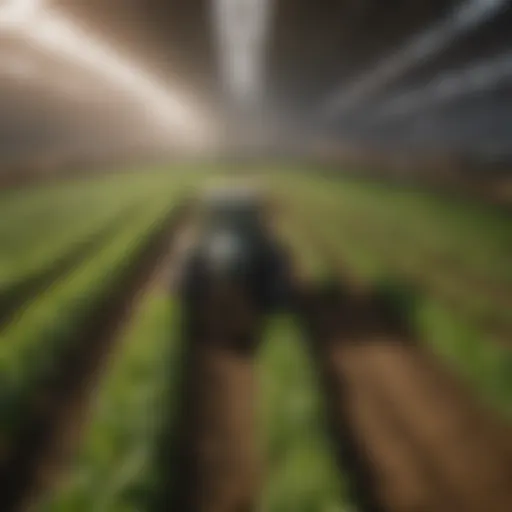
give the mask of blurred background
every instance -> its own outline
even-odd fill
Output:
[[[397,511],[508,512],[512,507],[512,2],[506,0],[0,0],[0,510],[66,511],[190,510],[299,512]],[[259,351],[251,358],[216,348],[190,356],[181,326],[184,305],[170,285],[181,249],[192,238],[186,201],[219,182],[228,190],[241,182],[256,188],[276,204],[268,228],[288,249],[294,282],[308,297],[299,308],[267,318]],[[180,453],[186,420],[194,425],[188,456]],[[190,418],[183,407],[187,400],[199,405]],[[197,498],[193,504],[177,501],[180,492]],[[181,471],[184,459],[195,461],[194,470]]]

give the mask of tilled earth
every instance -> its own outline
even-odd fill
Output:
[[[308,336],[327,399],[332,435],[336,438],[340,465],[352,481],[356,500],[361,510],[391,512],[512,512],[512,429],[488,411],[429,353],[416,343],[406,327],[384,314],[377,304],[333,290],[328,294],[306,287],[298,293],[298,315]],[[188,336],[184,367],[178,472],[168,472],[178,493],[161,509],[185,512],[248,512],[254,509],[263,481],[263,463],[257,449],[255,407],[258,384],[255,379],[253,351],[261,327],[259,319],[233,290],[223,289],[210,297],[212,304],[199,316],[189,319],[195,328],[182,334]],[[98,339],[97,356],[80,365],[80,377],[67,378],[75,384],[68,393],[51,397],[59,405],[56,410],[41,416],[36,444],[20,451],[13,463],[4,465],[1,481],[11,483],[11,493],[3,497],[4,510],[17,510],[25,495],[45,485],[42,475],[57,451],[60,432],[72,431],[86,398],[82,396],[90,374],[95,371],[104,354],[113,329],[104,326],[105,334],[99,337],[97,325],[92,332]],[[152,273],[158,254],[165,254],[169,249],[164,239],[150,251],[138,277],[122,295],[133,298],[143,282],[154,280],[166,287],[179,281],[179,264]],[[169,252],[185,254],[193,238],[193,231],[184,230]],[[91,338],[91,333],[84,333],[84,341]]]
[[[253,406],[255,402],[256,383],[251,359],[223,347],[204,345],[196,348],[189,357],[185,412],[187,419],[182,442],[183,464],[180,473],[182,483],[176,505],[183,511],[220,512],[248,512],[254,509],[254,502],[258,493],[260,480],[260,463],[256,447],[255,422]]]
[[[481,404],[447,368],[416,341],[406,325],[375,301],[363,294],[351,295],[334,283],[327,292],[310,286],[301,279],[298,288],[297,314],[307,334],[327,399],[332,437],[336,438],[340,467],[352,480],[356,503],[362,511],[404,512],[512,512],[512,428]],[[180,497],[176,510],[200,512],[242,512],[253,510],[262,482],[262,463],[255,448],[254,405],[256,389],[251,352],[238,351],[219,334],[225,318],[230,326],[238,313],[229,314],[229,300],[224,310],[216,298],[212,315],[205,315],[202,336],[191,340],[185,389],[184,428]]]
[[[353,470],[354,484],[365,509],[399,512],[419,511],[452,512],[504,512],[512,510],[512,429],[499,421],[488,411],[436,360],[411,340],[400,328],[387,321],[370,305],[348,300],[328,306],[325,302],[310,311],[308,324],[312,343],[328,397],[332,423],[340,445],[342,464]]]

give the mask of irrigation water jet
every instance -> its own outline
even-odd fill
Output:
[[[213,0],[213,20],[217,42],[223,87],[231,100],[235,101],[237,107],[250,107],[258,103],[263,91],[266,44],[271,18],[272,0]]]

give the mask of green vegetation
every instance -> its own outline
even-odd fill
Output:
[[[13,197],[0,196],[0,236],[2,243],[0,250],[0,297],[6,301],[10,290],[26,280],[50,267],[55,261],[78,247],[109,227],[115,228],[135,207],[151,201],[160,186],[165,185],[169,191],[169,183],[159,182],[155,184],[148,180],[143,181],[130,176],[121,181],[119,177],[88,182],[76,182],[51,188],[45,187],[27,191],[26,195],[16,194],[16,202]]]
[[[4,192],[0,193],[0,237],[3,243],[1,250],[2,260],[16,251],[18,256],[26,249],[46,244],[47,236],[53,236],[59,230],[67,227],[97,211],[110,208],[112,204],[121,204],[156,190],[158,185],[145,177],[131,175],[129,176],[110,176],[87,181],[75,181]],[[161,180],[157,183],[161,186],[165,183]]]
[[[153,293],[145,300],[131,327],[120,344],[118,354],[114,359],[102,382],[91,412],[91,421],[85,433],[85,439],[61,487],[47,497],[40,510],[44,512],[107,512],[150,511],[149,503],[158,492],[159,477],[159,442],[168,409],[176,410],[180,370],[181,348],[177,335],[176,322],[178,314],[176,304],[165,296]]]
[[[343,512],[348,510],[348,498],[347,485],[341,480],[334,456],[334,450],[327,433],[327,425],[324,405],[318,379],[298,327],[294,324],[293,318],[276,318],[268,330],[258,361],[261,398],[261,417],[264,451],[267,465],[266,484],[262,499],[261,510],[267,512]]]
[[[396,304],[404,307],[420,338],[462,375],[491,403],[512,416],[512,347],[507,342],[512,334],[512,220],[490,209],[421,192],[349,180],[320,177],[301,173],[269,177],[277,196],[283,198],[290,216],[279,227],[306,277],[318,281],[332,278],[340,269],[366,288],[385,283],[393,290],[407,290],[407,296],[396,295]],[[189,186],[205,178],[204,174],[174,176],[163,174],[119,176],[12,191],[0,195],[0,309],[20,285],[45,274],[65,256],[95,240],[83,256],[30,297],[30,301],[0,329],[0,449],[7,451],[21,425],[29,420],[36,403],[44,402],[41,386],[59,370],[64,356],[75,347],[93,312],[107,300],[125,278],[141,250]],[[60,488],[43,498],[41,512],[149,512],[173,476],[161,465],[172,457],[181,373],[182,348],[177,335],[178,306],[156,289],[146,299],[102,374],[81,445]],[[267,466],[266,484],[260,505],[262,512],[344,512],[350,509],[348,483],[340,474],[327,428],[325,406],[313,364],[299,328],[291,317],[279,317],[272,321],[257,361],[260,386],[260,433]]]
[[[413,293],[414,306],[409,319],[422,339],[451,364],[490,402],[508,414],[512,414],[512,350],[510,346],[512,325],[512,220],[499,212],[459,200],[450,200],[427,193],[356,181],[300,174],[286,177],[280,176],[272,179],[276,192],[283,196],[289,207],[290,216],[313,243],[320,240],[330,253],[324,261],[333,267],[343,267],[346,274],[357,278],[362,285],[371,286],[384,282],[391,283],[397,288],[406,288]],[[303,241],[302,247],[309,245]]]
[[[174,206],[170,189],[165,187],[139,208],[136,215],[127,216],[120,224],[118,230],[98,248],[94,255],[81,263],[62,279],[32,300],[25,308],[0,334],[0,437],[7,446],[13,441],[20,426],[27,420],[44,392],[44,383],[59,369],[61,358],[76,347],[76,340],[89,321],[91,314],[111,296],[128,275],[141,250]]]

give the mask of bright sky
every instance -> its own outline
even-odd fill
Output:
[[[138,101],[152,119],[166,130],[172,130],[172,135],[180,135],[184,139],[200,139],[207,136],[207,126],[206,119],[193,109],[189,98],[159,83],[147,73],[113,49],[98,40],[59,13],[43,8],[43,0],[0,0],[0,30],[9,31],[35,45],[39,50],[56,55],[105,79],[114,86],[128,93]]]

